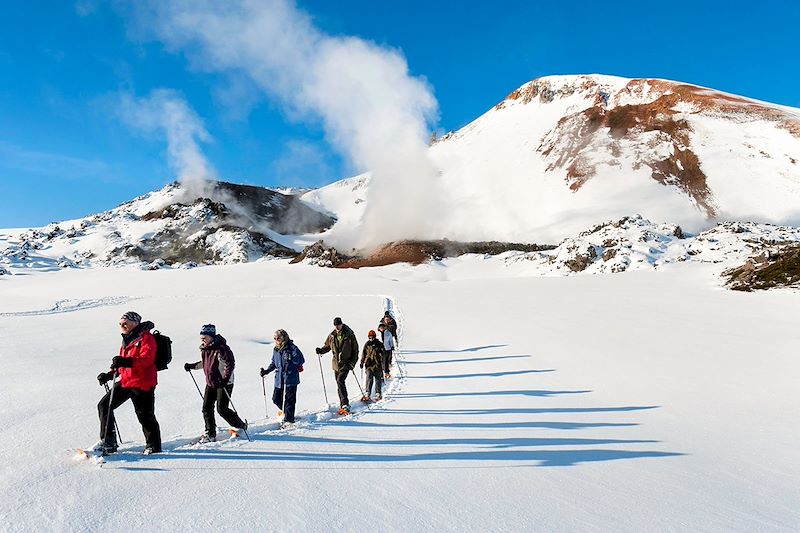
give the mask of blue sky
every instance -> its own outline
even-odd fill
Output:
[[[178,90],[203,122],[212,140],[201,147],[221,178],[237,182],[266,185],[318,186],[343,177],[353,169],[326,143],[321,124],[287,115],[281,105],[265,96],[255,99],[231,76],[199,70],[180,52],[169,52],[162,43],[136,35],[125,3],[82,0],[75,3],[34,1],[6,3],[0,23],[0,227],[28,227],[102,211],[175,179],[167,163],[165,140],[135,131],[119,117],[120,94],[145,95],[157,87]],[[322,31],[335,35],[354,35],[403,52],[414,75],[426,78],[439,102],[438,131],[456,130],[473,120],[526,81],[549,74],[603,73],[628,77],[657,77],[684,81],[781,104],[800,107],[800,68],[796,30],[800,22],[800,8],[789,2],[572,2],[566,7],[556,2],[488,2],[475,0],[431,2],[412,0],[400,3],[346,0],[298,1]]]

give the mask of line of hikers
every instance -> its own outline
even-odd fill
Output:
[[[114,410],[130,398],[146,440],[145,455],[161,452],[161,432],[155,413],[155,392],[158,371],[165,369],[171,360],[171,341],[154,329],[153,322],[143,321],[140,314],[128,310],[119,320],[122,342],[119,354],[112,359],[110,370],[97,376],[98,382],[106,388],[106,393],[98,404],[100,427],[100,441],[95,448],[104,454],[116,452],[118,441]],[[332,351],[332,363],[340,404],[339,415],[346,415],[351,411],[345,380],[358,363],[367,375],[366,390],[362,390],[362,401],[381,400],[384,379],[390,378],[390,367],[397,340],[397,323],[387,309],[378,326],[378,333],[370,330],[359,361],[358,341],[353,330],[338,317],[333,320],[334,328],[316,352],[319,357]],[[214,324],[205,324],[200,329],[200,361],[184,363],[184,371],[203,370],[205,381],[202,412],[206,429],[199,442],[215,441],[217,434],[215,411],[233,428],[246,431],[248,424],[232,407],[235,360],[234,355],[225,338],[217,332]],[[297,389],[305,360],[302,353],[284,329],[278,329],[273,336],[274,346],[270,364],[259,371],[262,381],[268,374],[275,372],[272,402],[282,411],[284,424],[294,423]]]

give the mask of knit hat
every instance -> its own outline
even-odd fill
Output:
[[[368,335],[368,337],[376,337],[376,334],[374,330],[369,330]]]
[[[216,336],[216,329],[215,325],[211,324],[206,324],[201,327],[200,335],[204,336],[208,336],[212,337]]]
[[[142,318],[141,315],[133,311],[129,311],[125,313],[124,313],[121,318],[122,319],[138,323],[141,323]]]
[[[391,319],[391,315],[389,311],[387,311],[389,310],[385,311],[384,316],[386,317],[390,317]]]
[[[341,325],[343,324],[342,320],[340,317],[336,317],[335,319],[334,317],[333,324],[334,326]]]

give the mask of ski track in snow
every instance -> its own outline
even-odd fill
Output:
[[[245,436],[230,438],[202,444],[196,444],[196,437],[187,437],[179,435],[162,442],[163,453],[155,457],[162,459],[169,458],[171,454],[178,454],[185,458],[186,454],[195,451],[202,453],[215,450],[225,450],[240,447],[245,444],[268,440],[279,435],[292,435],[312,431],[319,428],[321,423],[333,423],[357,420],[370,411],[382,409],[393,401],[392,396],[400,392],[405,381],[404,359],[400,350],[404,330],[402,313],[393,296],[370,294],[347,295],[347,296],[370,297],[380,297],[384,299],[384,308],[392,313],[398,325],[398,349],[393,353],[397,375],[393,376],[388,383],[384,380],[383,399],[364,405],[360,400],[361,394],[351,399],[352,413],[347,416],[338,416],[338,407],[334,404],[329,404],[323,409],[316,411],[307,411],[297,412],[297,422],[287,427],[281,427],[280,421],[276,419],[257,418],[249,422],[248,431],[250,440]],[[78,449],[69,450],[75,461],[92,463],[102,468],[122,468],[127,470],[138,469],[129,465],[133,463],[146,462],[151,458],[140,455],[145,446],[141,443],[132,443],[128,445],[120,444],[118,451],[111,455],[102,458],[86,457]],[[345,295],[292,295],[292,297],[341,297]],[[88,306],[95,299],[78,302],[86,304],[70,310],[78,310],[101,305]],[[286,297],[286,295],[257,295],[252,298]],[[20,316],[52,314],[49,310]],[[64,307],[63,302],[56,303],[55,309]],[[367,384],[362,379],[358,385],[359,389]],[[117,303],[124,303],[129,299],[125,299]],[[99,300],[115,300],[108,298]]]
[[[60,300],[55,303],[53,307],[43,310],[22,311],[14,312],[4,312],[0,313],[0,317],[25,317],[50,315],[73,312],[102,307],[112,306],[124,304],[137,299],[124,296],[118,296],[116,297],[109,297],[81,300],[74,299]]]

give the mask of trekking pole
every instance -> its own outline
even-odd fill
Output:
[[[326,405],[326,409],[329,405],[329,402],[326,389],[323,370],[322,367],[321,359],[321,355],[318,355],[318,359],[321,375],[323,387],[323,390],[325,395]]]
[[[364,390],[361,386],[356,374],[352,368],[351,367],[351,372],[356,380],[357,383],[362,395],[362,401],[365,401],[366,396]]]
[[[241,418],[238,414],[238,412],[235,407],[232,401],[230,394],[225,386],[222,387],[225,392],[228,399],[231,407],[234,412],[235,414],[236,412],[237,417]],[[247,432],[247,429],[243,427],[244,428],[242,428],[249,442],[251,440]]]
[[[268,411],[268,404],[266,395],[265,380],[265,376],[262,376],[262,388],[264,400],[265,408],[265,415],[267,419],[269,418]]]
[[[198,393],[203,401],[204,401],[203,395],[193,375],[191,370],[189,370],[189,374],[193,381],[198,392]]]
[[[124,442],[121,436],[121,434],[118,428],[118,424],[115,417],[114,421],[114,425],[118,439],[120,444],[124,444]],[[109,393],[110,389],[107,383],[107,382],[103,384],[105,389],[106,393]]]
[[[104,430],[102,450],[103,449],[102,455],[106,455],[106,448],[107,436],[111,418],[113,412],[112,408],[113,402],[113,398],[116,387],[112,386],[110,390],[109,399],[108,411]],[[114,380],[116,376],[117,370],[113,368],[112,373],[112,380]]]

